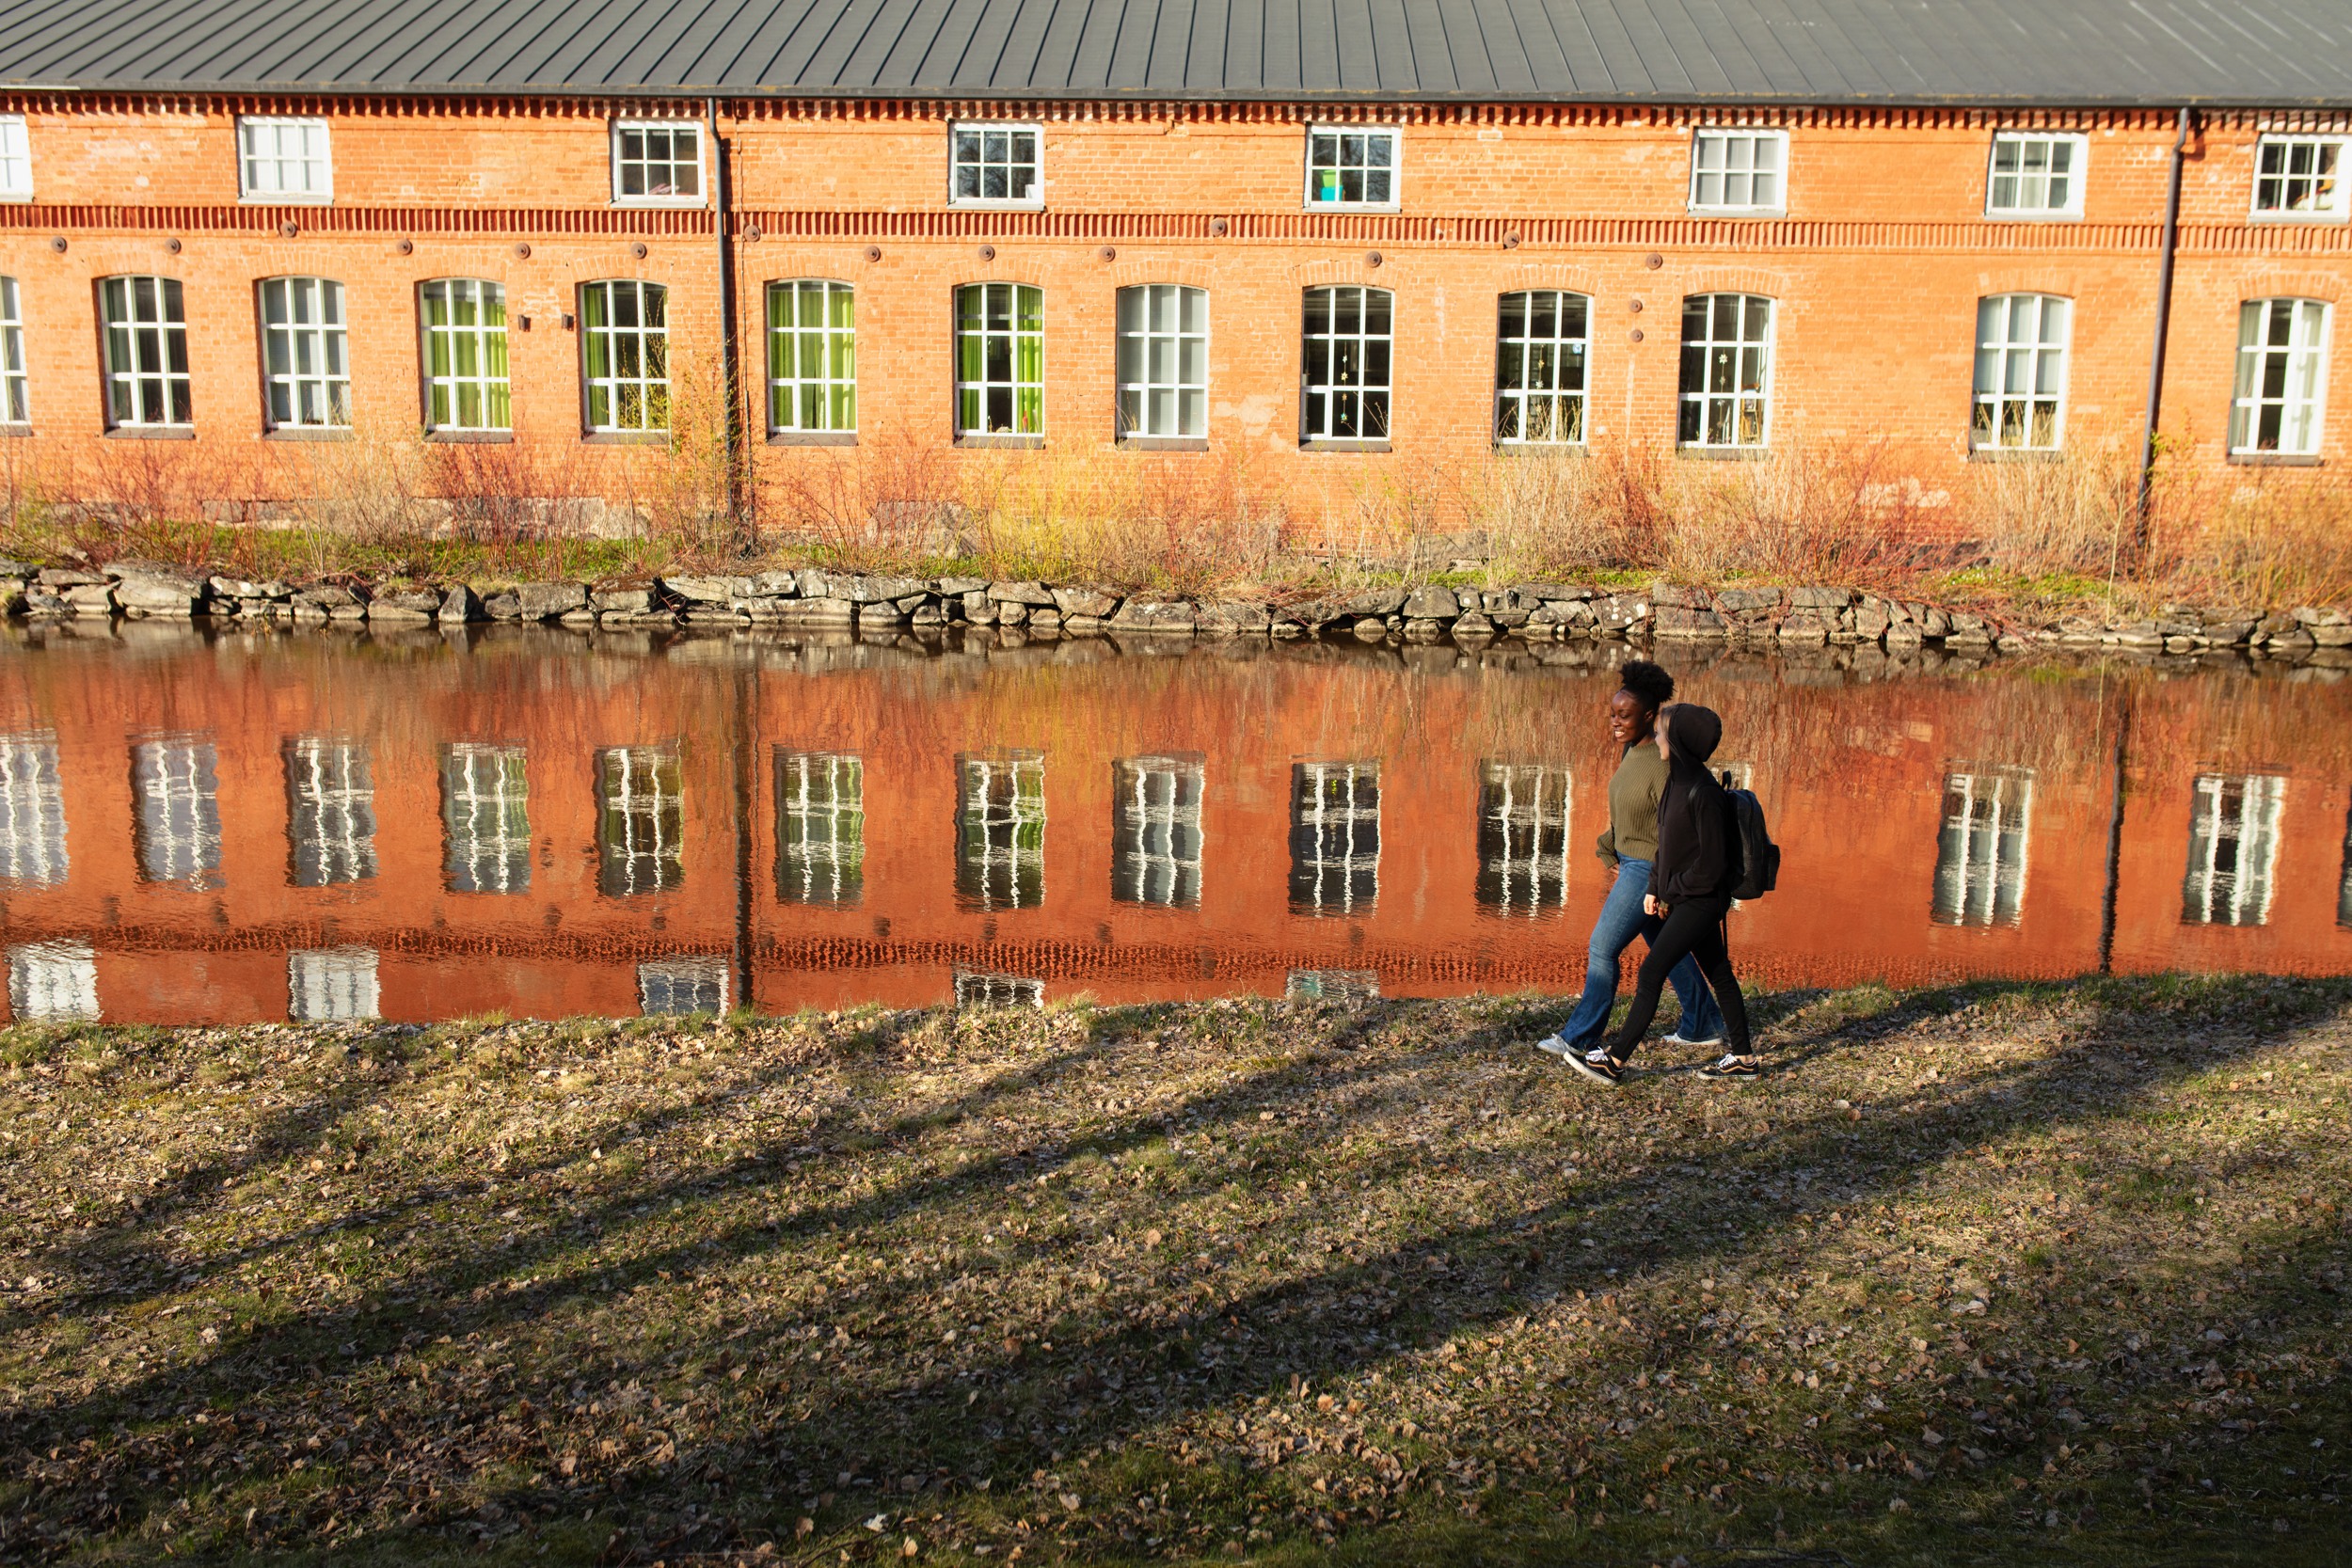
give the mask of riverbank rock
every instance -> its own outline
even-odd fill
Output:
[[[206,584],[187,576],[141,573],[126,574],[115,584],[115,601],[128,614],[157,617],[188,618],[201,611],[206,605]]]
[[[531,621],[543,621],[556,618],[573,610],[588,607],[588,591],[585,585],[578,582],[534,582],[516,585],[514,594],[519,618]]]
[[[1115,634],[1190,634],[1197,628],[1198,615],[1192,604],[1180,601],[1159,601],[1130,599],[1121,605],[1117,613],[1109,619],[1108,629]]]

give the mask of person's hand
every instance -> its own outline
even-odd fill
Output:
[[[1645,894],[1644,905],[1645,913],[1652,917],[1663,918],[1667,912],[1667,906],[1655,896]]]

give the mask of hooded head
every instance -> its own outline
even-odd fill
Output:
[[[1724,726],[1719,716],[1709,708],[1691,703],[1680,703],[1671,707],[1666,713],[1665,731],[1673,759],[1702,768],[1713,754],[1721,739]]]

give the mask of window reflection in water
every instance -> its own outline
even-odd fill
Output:
[[[2279,832],[2286,779],[2271,774],[2232,775],[2205,774],[2195,782],[2187,867],[2184,879],[2183,920],[2185,924],[2260,926],[2267,923],[2279,842]]]
[[[863,762],[854,754],[790,752],[779,747],[772,754],[777,818],[776,892],[781,902],[840,907],[855,906],[862,899],[865,827]]]
[[[55,739],[42,732],[0,736],[0,879],[28,886],[54,886],[65,881],[69,869],[66,825]]]
[[[1046,817],[1041,752],[1018,752],[958,757],[958,896],[966,906],[985,910],[1034,909],[1042,903]]]
[[[662,1016],[718,1015],[727,1011],[729,995],[729,961],[723,957],[691,956],[643,961],[636,967],[641,1012],[647,1017]]]
[[[954,974],[954,1002],[958,1007],[1041,1007],[1043,1004],[1043,980],[1039,978],[959,970]]]
[[[1932,896],[1931,920],[1938,925],[1978,927],[2018,924],[2026,890],[2035,776],[2034,769],[2012,767],[1951,771],[1947,775]]]
[[[1293,765],[1290,905],[1296,913],[1341,915],[1370,908],[1377,896],[1380,845],[1379,763],[1360,762],[1303,762]]]
[[[1566,903],[1569,862],[1568,840],[1573,786],[1566,768],[1531,764],[1511,764],[1489,760],[1480,764],[1477,902],[1486,909],[1504,914],[1533,915],[1559,911]]]
[[[1113,763],[1112,894],[1117,902],[1168,908],[1195,908],[1200,898],[1202,845],[1201,812],[1205,784],[1203,758],[1192,754],[1126,758]]]
[[[295,886],[314,887],[369,879],[377,874],[373,785],[367,749],[355,741],[308,736],[286,743],[285,759],[290,811],[289,829],[292,877]]]
[[[525,894],[531,885],[530,839],[526,751],[522,746],[453,743],[443,749],[441,788],[445,847],[444,879],[450,891],[462,893]]]
[[[14,1019],[19,1022],[53,1021],[95,1021],[100,1018],[94,950],[88,942],[58,939],[12,946],[8,949],[9,1001]]]
[[[599,890],[609,896],[627,896],[678,889],[683,881],[682,848],[683,826],[682,767],[677,751],[669,747],[610,748],[597,752],[599,877]]]
[[[1377,1000],[1380,995],[1377,972],[1372,971],[1324,970],[1292,970],[1287,974],[1284,996],[1287,1001],[1329,1002],[1354,1005]]]
[[[379,1018],[378,953],[372,948],[341,945],[335,948],[292,951],[288,956],[289,1018],[295,1022],[324,1022],[367,1020]]]
[[[132,784],[135,811],[134,832],[140,879],[204,891],[221,887],[222,826],[218,801],[215,747],[208,740],[194,736],[166,736],[135,745],[132,752]]]

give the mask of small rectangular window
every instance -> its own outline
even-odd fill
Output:
[[[380,997],[377,950],[358,946],[344,946],[326,949],[291,951],[288,958],[289,1018],[295,1022],[365,1021],[379,1018]]]
[[[1694,212],[1776,214],[1785,209],[1785,173],[1788,137],[1786,132],[1699,128],[1693,135],[1688,208]]]
[[[54,736],[44,731],[0,735],[0,881],[29,888],[57,886],[67,879],[70,864],[57,750]]]
[[[1478,827],[1479,869],[1474,895],[1479,907],[1498,914],[1531,916],[1557,912],[1566,905],[1570,853],[1568,839],[1573,786],[1570,771],[1564,767],[1486,761],[1481,764]]]
[[[791,752],[779,748],[773,754],[777,821],[776,893],[781,903],[853,908],[862,900],[865,821],[862,758],[852,753]]]
[[[727,1011],[729,992],[729,960],[717,956],[675,958],[641,962],[637,968],[641,1012],[646,1017],[707,1015],[715,1016]]]
[[[1041,206],[1042,202],[1041,156],[1041,128],[1036,125],[955,124],[951,129],[951,204],[961,206]]]
[[[1932,889],[1931,923],[1963,927],[2018,925],[2026,882],[2035,771],[2023,767],[1948,771]]]
[[[705,182],[702,165],[703,129],[691,122],[615,121],[612,133],[612,199],[619,205],[699,207],[704,204]]]
[[[1979,302],[1971,442],[1979,450],[2056,451],[2061,446],[2072,301],[2061,297],[2035,294],[2013,294],[1985,298]]]
[[[100,1017],[94,949],[87,941],[58,940],[14,945],[8,949],[9,1000],[14,1020],[20,1022],[48,1021],[97,1021]]]
[[[670,415],[670,386],[667,372],[666,287],[632,279],[587,283],[581,287],[581,318],[587,428],[593,433],[655,433],[667,431]]]
[[[1585,403],[1590,299],[1581,294],[1549,289],[1502,294],[1499,307],[1496,440],[1502,444],[1582,444],[1585,440]]]
[[[2279,298],[2242,303],[2234,396],[2232,412],[2230,448],[2234,454],[2317,455],[2322,438],[2330,307],[2320,300]]]
[[[1119,437],[1205,438],[1208,366],[1208,295],[1204,289],[1155,283],[1119,290],[1117,364]]]
[[[328,123],[321,119],[243,117],[237,122],[240,160],[241,198],[248,201],[280,203],[326,203],[332,199],[332,171]]]
[[[1353,286],[1326,286],[1305,291],[1303,312],[1302,434],[1305,440],[1387,440],[1390,435],[1392,362],[1392,296],[1389,291]]]
[[[501,283],[458,278],[431,280],[422,285],[421,296],[424,342],[426,426],[434,431],[504,431],[512,429],[506,306]]]
[[[1763,296],[1719,293],[1685,297],[1681,335],[1679,445],[1693,448],[1740,448],[1765,445],[1769,432],[1772,300]]]
[[[112,428],[183,427],[192,423],[189,358],[182,284],[176,279],[147,276],[106,277],[100,282],[107,401],[107,422]]]
[[[29,384],[19,284],[14,277],[0,277],[0,425],[23,426],[29,423]]]
[[[531,846],[527,755],[523,746],[453,743],[444,749],[441,775],[445,840],[444,881],[450,892],[524,895],[531,887]]]
[[[1401,133],[1393,128],[1317,127],[1308,130],[1306,204],[1311,208],[1340,207],[1393,208],[1399,204]]]
[[[2346,194],[2342,168],[2346,138],[2335,136],[2265,136],[2258,141],[2251,212],[2255,218],[2326,220],[2343,220],[2346,215]]]
[[[291,881],[296,887],[318,887],[373,879],[377,874],[373,785],[369,756],[364,745],[327,737],[302,737],[286,742],[284,757],[288,789]]]
[[[22,115],[0,116],[0,200],[31,200],[34,195],[27,121]]]
[[[263,279],[260,287],[267,415],[270,428],[343,429],[350,426],[349,378],[342,284],[315,277]]]
[[[956,292],[956,433],[959,437],[1042,436],[1042,290],[1034,286],[992,282],[964,286]]]
[[[1200,899],[1202,847],[1201,808],[1205,786],[1204,760],[1198,756],[1142,756],[1117,760],[1113,770],[1112,896],[1118,902],[1167,908],[1196,908]]]
[[[1311,915],[1345,915],[1370,910],[1377,898],[1380,847],[1379,764],[1374,761],[1297,762],[1293,768],[1289,902],[1293,913]]]
[[[2273,774],[2233,775],[2204,774],[2195,780],[2190,840],[2183,894],[2183,924],[2249,927],[2268,924],[2286,778]]]
[[[853,433],[857,430],[854,292],[850,284],[812,279],[771,282],[767,293],[770,430],[779,432]]]
[[[195,891],[212,891],[220,888],[223,835],[217,794],[216,750],[212,742],[199,736],[171,736],[136,744],[132,751],[132,781],[135,810],[134,835],[140,880]]]
[[[610,897],[676,891],[683,884],[683,795],[681,757],[674,748],[658,746],[611,748],[597,752],[599,891]]]
[[[1042,903],[1046,817],[1042,755],[1032,751],[983,755],[966,755],[957,758],[958,796],[957,895],[963,907],[984,911],[1036,908]]]
[[[1993,137],[1986,208],[1988,216],[2080,216],[2089,141],[2077,134],[1999,132]]]

